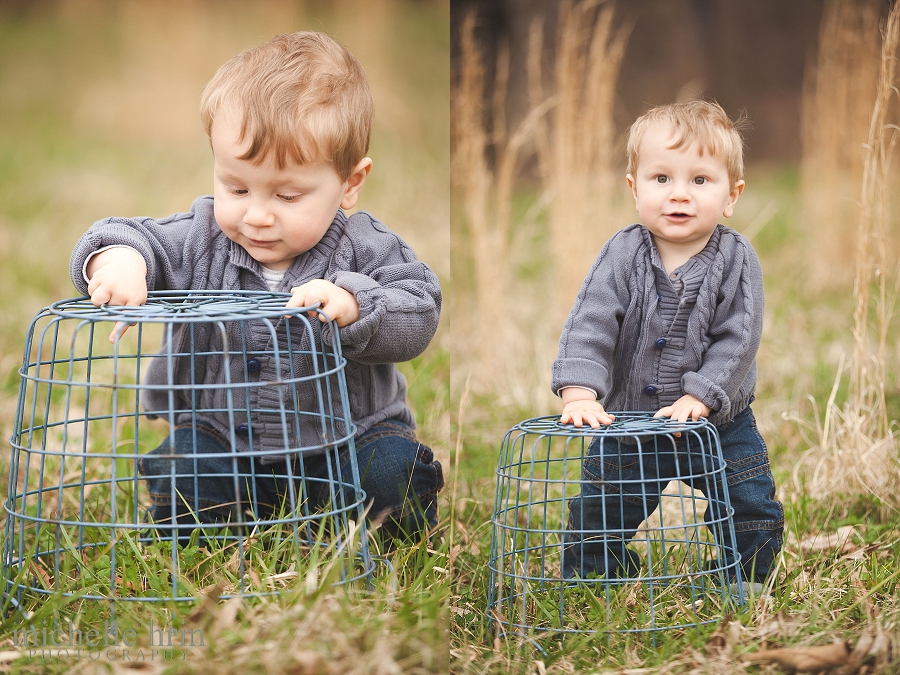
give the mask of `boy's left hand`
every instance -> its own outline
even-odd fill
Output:
[[[288,307],[301,307],[313,305],[319,302],[321,311],[337,323],[338,327],[344,327],[359,320],[359,305],[354,295],[330,282],[322,279],[316,279],[291,289],[292,297],[286,305]],[[324,323],[326,319],[321,315],[311,310],[310,316],[319,316],[320,321]]]
[[[655,417],[668,417],[679,422],[686,422],[689,418],[695,421],[701,416],[708,417],[711,412],[711,409],[695,397],[686,394],[677,400],[673,405],[662,408],[655,415]]]

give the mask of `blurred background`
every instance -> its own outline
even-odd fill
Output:
[[[814,485],[817,491],[858,491],[895,506],[899,471],[895,420],[900,418],[899,351],[892,315],[896,306],[899,224],[891,205],[898,178],[891,161],[900,114],[892,88],[897,49],[887,22],[891,4],[885,0],[629,0],[459,0],[452,3],[452,247],[453,293],[452,400],[460,412],[458,447],[464,448],[462,475],[470,475],[473,496],[488,489],[491,469],[482,448],[496,448],[505,430],[524,417],[559,412],[560,404],[548,387],[560,331],[586,272],[609,235],[637,219],[625,179],[624,137],[634,118],[656,104],[699,97],[718,100],[733,118],[746,117],[746,189],[729,224],[750,238],[761,258],[766,284],[766,327],[758,359],[760,374],[755,410],[776,461],[780,485]]]
[[[259,0],[252,2],[211,1],[61,0],[0,3],[0,314],[4,318],[0,327],[0,433],[10,435],[25,330],[36,311],[54,301],[76,295],[68,275],[68,259],[75,241],[95,220],[112,215],[161,217],[189,209],[194,197],[212,192],[212,156],[197,113],[201,91],[218,66],[238,52],[281,33],[299,30],[324,30],[346,45],[360,60],[369,77],[376,106],[376,118],[370,152],[375,166],[357,207],[370,211],[405,239],[447,284],[449,277],[449,4],[446,0],[308,1]],[[425,356],[404,367],[424,439],[447,456],[448,344],[445,318],[437,338]]]
[[[617,4],[614,22],[630,29],[620,67],[612,110],[617,131],[622,131],[649,106],[687,96],[703,95],[716,98],[728,111],[745,111],[753,121],[753,128],[747,135],[747,161],[799,161],[801,151],[800,122],[802,88],[807,61],[815,58],[824,0],[760,0],[750,3],[727,0],[632,0]],[[546,44],[541,59],[548,76],[553,65],[560,3],[555,0],[461,0],[452,2],[453,32],[457,36],[465,15],[474,10],[477,14],[475,33],[491,69],[496,66],[496,48],[508,41],[510,53],[510,70],[506,111],[511,123],[521,120],[528,108],[528,54],[529,34],[534,20],[541,21]],[[459,58],[459,39],[454,42],[454,57]]]

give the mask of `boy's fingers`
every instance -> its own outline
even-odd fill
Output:
[[[318,305],[320,309],[326,305],[325,301],[320,297],[303,292],[303,286],[291,288],[292,296],[285,306],[289,308],[296,307],[305,307]],[[313,317],[317,315],[316,311],[312,310],[307,312],[308,316]]]
[[[104,304],[107,304],[111,298],[109,292],[102,290],[97,290],[90,295],[91,301],[94,306],[99,307]]]
[[[586,424],[593,426],[593,425],[589,420],[588,414],[583,411],[576,411],[572,413],[572,424],[577,427],[581,428],[580,427]]]
[[[109,337],[109,342],[114,344],[116,340],[117,334],[119,339],[124,335],[126,331],[130,328],[131,324],[125,322],[117,322],[114,328]]]

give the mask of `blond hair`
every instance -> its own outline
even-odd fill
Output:
[[[260,163],[271,155],[279,169],[285,168],[289,160],[301,164],[323,161],[330,162],[342,180],[347,180],[353,169],[365,156],[368,151],[374,108],[366,76],[360,64],[347,49],[326,34],[315,32],[299,32],[277,36],[270,41],[240,53],[221,66],[207,85],[201,97],[201,119],[209,136],[216,116],[224,109],[240,114],[240,141],[250,138],[249,149],[239,158]]]
[[[743,143],[740,131],[748,126],[744,117],[733,122],[718,103],[700,100],[687,101],[656,106],[638,118],[630,127],[626,147],[629,174],[635,175],[638,165],[640,144],[648,128],[656,124],[667,124],[672,130],[673,142],[670,148],[677,149],[697,142],[701,154],[707,153],[722,160],[726,165],[731,186],[743,179]]]

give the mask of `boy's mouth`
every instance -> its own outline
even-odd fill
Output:
[[[665,214],[668,219],[675,220],[684,220],[688,219],[693,216],[689,214],[681,212],[671,213]]]

